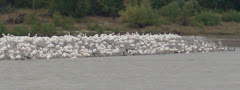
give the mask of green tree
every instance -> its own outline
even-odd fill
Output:
[[[82,17],[87,15],[88,14],[91,7],[91,3],[87,0],[79,0],[77,3],[77,5],[75,11],[75,16],[77,16]]]
[[[14,7],[21,8],[32,8],[32,3],[33,5],[32,0],[13,0],[13,3]]]
[[[140,5],[133,5],[129,4],[126,8],[126,10],[120,12],[120,14],[123,20],[128,23],[131,25],[129,26],[136,27],[144,27],[148,25],[152,25],[158,22],[156,21],[158,17],[158,16],[156,12],[156,10],[152,9],[150,2],[146,1],[142,1]]]
[[[74,16],[75,10],[76,12],[76,8],[77,2],[79,0],[52,0],[50,4],[49,3],[50,7],[49,5],[50,9],[50,11],[52,14],[57,11],[64,15],[73,16]]]
[[[235,10],[230,10],[228,11],[224,13],[223,12],[222,18],[224,21],[229,22],[240,22],[240,12],[239,12]]]
[[[169,3],[169,4],[165,6],[160,9],[160,15],[166,17],[167,18],[172,22],[176,22],[177,16],[179,16],[180,12],[181,14],[181,9],[178,3],[176,2],[173,2]]]
[[[97,14],[105,16],[112,16],[113,17],[118,16],[118,12],[124,8],[123,1],[124,0],[97,0],[97,5],[100,10]]]
[[[200,12],[201,7],[199,6],[198,2],[193,0],[188,0],[190,1],[185,2],[182,8],[181,15],[180,16],[180,20],[179,21],[184,25],[189,25],[191,22],[191,17],[195,16],[198,12]]]
[[[208,26],[212,26],[220,24],[221,20],[221,17],[215,13],[210,11],[206,11],[201,13],[196,16],[196,20],[198,20],[198,21],[203,23],[203,24]]]

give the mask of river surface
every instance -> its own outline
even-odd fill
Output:
[[[26,60],[20,61],[8,60],[4,60],[0,61],[0,90],[240,90],[240,50],[238,49],[235,51],[218,52],[206,53],[178,54],[159,55],[141,56],[130,56],[108,57],[97,57],[74,59],[43,60]]]

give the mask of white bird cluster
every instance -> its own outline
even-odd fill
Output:
[[[41,37],[36,36],[32,37],[26,36],[22,36],[4,35],[4,37],[0,38],[0,60],[7,59],[17,60],[34,59],[43,59],[66,58],[72,58],[91,57],[96,56],[100,57],[109,56],[117,56],[140,55],[152,55],[156,54],[179,53],[203,52],[219,51],[227,49],[225,47],[219,46],[203,37],[185,37],[174,34],[157,34],[153,35],[149,34],[144,35],[140,35],[137,33],[130,34],[128,33],[124,35],[107,34],[103,34],[99,35],[97,34],[93,36],[87,36],[81,33],[77,36],[67,35],[63,36]]]

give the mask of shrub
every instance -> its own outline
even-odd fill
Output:
[[[113,33],[114,32],[116,34],[120,33],[121,30],[118,28],[112,28],[107,26],[103,26],[99,28],[102,29],[104,31],[108,31],[109,33]]]
[[[59,12],[55,12],[53,16],[52,23],[56,25],[57,26],[59,26],[63,28],[68,30],[72,30],[76,28],[74,27],[75,23],[75,19],[71,16],[67,17],[62,16]]]
[[[191,20],[190,20],[192,16],[195,16],[197,12],[198,12],[200,7],[199,6],[198,2],[192,0],[188,0],[190,1],[185,2],[182,8],[182,11],[178,21],[182,22],[180,23],[184,25],[189,25],[191,22]]]
[[[156,18],[158,18],[158,16],[155,10],[153,10],[149,2],[141,2],[141,4],[139,5],[128,5],[125,11],[121,11],[120,14],[122,18],[125,22],[128,22],[130,26],[135,27],[144,27],[148,25],[152,25],[156,23]]]
[[[96,4],[98,5],[96,5],[100,12],[97,12],[96,14],[104,16],[112,16],[113,17],[118,16],[118,12],[124,8],[123,4],[123,0],[96,0]]]
[[[103,31],[110,31],[112,33],[113,32],[117,34],[118,33],[120,33],[120,29],[118,28],[113,28],[106,26],[101,26],[97,23],[93,24],[87,24],[88,30],[95,31],[100,34],[103,33],[105,32]]]
[[[76,9],[75,12],[75,16],[82,17],[86,16],[88,13],[91,7],[91,3],[87,0],[79,0],[77,3]]]
[[[53,24],[45,24],[37,23],[33,25],[31,29],[31,34],[33,35],[38,34],[40,36],[52,36],[57,34],[55,25]]]
[[[72,1],[66,0],[48,0],[50,4],[49,5],[49,10],[52,15],[55,11],[56,11],[60,12],[62,15],[71,16],[83,17],[87,15],[96,15],[107,16],[111,16],[116,17],[114,16],[119,16],[118,12],[124,8],[123,1],[125,0],[70,0]]]
[[[121,29],[117,28],[114,28],[113,30],[112,28],[112,33],[113,31],[116,35],[117,34],[121,32]]]
[[[240,12],[239,12],[235,10],[231,10],[222,14],[224,15],[222,17],[223,21],[230,22],[240,22]]]
[[[103,34],[104,32],[104,28],[100,27],[102,28],[98,28],[97,31],[98,34]]]
[[[9,5],[7,0],[0,0],[0,14],[3,14],[13,11],[13,8]]]
[[[2,34],[7,32],[7,30],[6,25],[2,22],[0,22],[0,37],[2,37]]]
[[[7,4],[7,0],[0,0],[0,4],[1,6],[0,7],[6,6]]]
[[[42,24],[38,22],[39,23],[36,23],[31,26],[31,30],[30,31],[31,35],[33,35],[33,37],[36,33],[37,35],[39,31],[40,32],[42,29]]]
[[[12,1],[14,6],[18,8],[31,8],[32,6],[32,0],[10,0]],[[35,0],[35,1],[36,1],[37,0]]]
[[[123,0],[123,3],[126,8],[128,6],[131,5],[129,6],[133,5],[131,6],[140,5],[142,0]]]
[[[170,0],[151,0],[152,4],[152,6],[154,9],[158,9],[168,4]]]
[[[10,6],[2,6],[4,7],[0,7],[0,14],[3,14],[8,13],[14,11],[14,10],[15,9]]]
[[[88,30],[96,31],[98,29],[103,27],[100,27],[98,23],[94,23],[96,24],[87,24]]]
[[[191,17],[187,19],[188,21],[187,20],[188,25],[190,25],[196,27],[204,27],[204,23],[198,20],[197,20],[195,16],[194,16],[192,17]]]
[[[153,25],[160,26],[164,24],[170,24],[172,22],[170,21],[169,20],[169,19],[165,17],[160,16],[154,19],[156,20],[154,22],[156,23]]]
[[[43,24],[43,36],[52,36],[58,34],[56,32],[56,28],[54,24]]]
[[[97,33],[90,31],[88,32],[84,32],[84,34],[86,34],[88,36],[94,36],[96,33],[97,35]]]
[[[26,36],[30,33],[27,27],[22,25],[17,25],[13,27],[13,31],[11,33],[12,35],[19,36]]]
[[[205,12],[207,11],[203,12],[199,14],[196,16],[196,20],[198,20],[198,21],[203,23],[203,24],[208,26],[212,26],[220,24],[221,20],[221,17],[215,13],[209,11]]]
[[[57,11],[58,12],[63,15],[68,15],[66,16],[70,15],[74,15],[75,9],[77,2],[76,4],[76,0],[72,1],[66,0],[49,0],[50,2],[49,7],[50,5],[49,9],[50,13],[53,13]]]
[[[144,32],[147,34],[151,34],[149,33],[154,34],[156,33],[156,30],[152,29],[150,29]]]
[[[49,0],[35,0],[34,3],[34,7],[35,9],[42,8],[46,8],[48,6],[49,2]],[[30,0],[30,1],[31,1],[32,0]]]
[[[55,24],[56,26],[60,26],[64,24],[64,18],[59,12],[56,12],[53,14],[52,23]]]
[[[24,23],[29,24],[33,24],[38,22],[39,21],[36,15],[37,14],[28,14],[30,15],[26,15],[24,21]]]
[[[71,30],[75,29],[75,19],[71,16],[67,17],[64,17],[64,21],[62,26],[64,29]]]
[[[179,4],[176,2],[172,2],[167,5],[161,8],[160,11],[159,10],[161,16],[167,17],[170,21],[175,22],[176,22],[177,15],[178,16],[181,12],[181,10]]]

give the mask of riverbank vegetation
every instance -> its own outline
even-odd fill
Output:
[[[85,33],[88,35],[92,35],[100,33],[123,33],[128,32],[151,33],[174,33],[182,35],[240,35],[240,14],[239,9],[240,1],[236,0],[166,0],[69,0],[0,0],[0,33],[10,34],[17,35],[28,35],[29,32],[32,35],[38,34],[40,36],[47,36],[68,34],[69,33],[74,35],[80,33]]]

